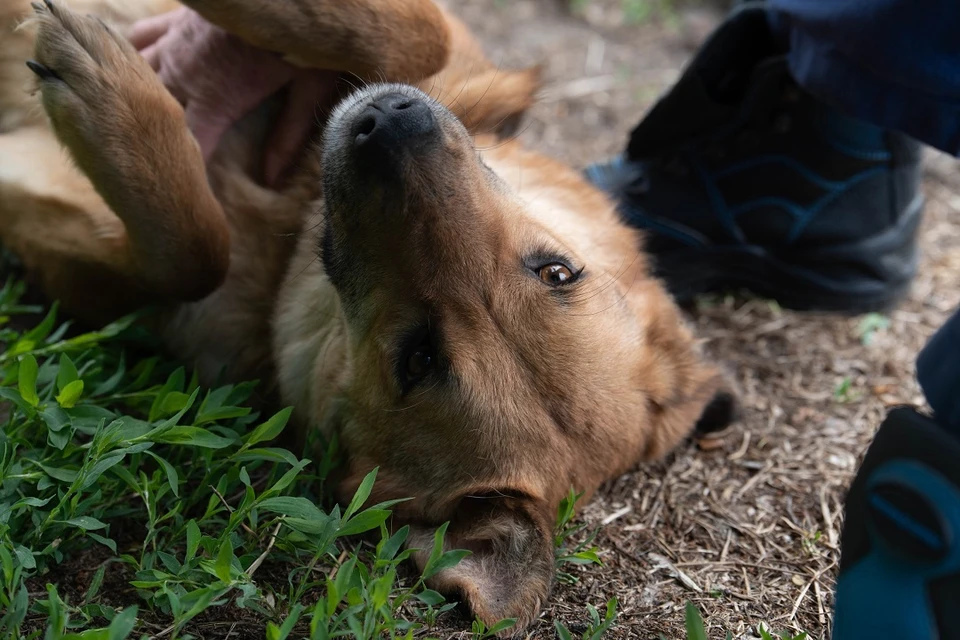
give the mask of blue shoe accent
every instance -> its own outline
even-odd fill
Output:
[[[587,178],[615,198],[624,219],[647,232],[646,247],[660,276],[679,299],[686,300],[701,293],[745,287],[793,308],[861,312],[888,309],[905,295],[916,271],[918,227],[924,204],[920,189],[920,145],[905,137],[846,116],[805,93],[790,77],[784,52],[771,37],[763,2],[742,3],[710,38],[676,84],[634,129],[624,155],[586,168]]]
[[[960,595],[960,437],[944,424],[908,408],[893,409],[880,427],[851,486],[846,501],[832,640],[858,640],[862,638],[895,638],[899,640],[960,640],[960,626],[954,622]]]
[[[840,576],[837,584],[833,640],[859,640],[865,638],[895,638],[899,640],[938,640],[940,636],[928,593],[929,585],[940,578],[960,572],[960,490],[940,474],[917,461],[894,460],[878,468],[867,480],[868,509],[875,513],[867,527],[873,551]],[[917,521],[901,504],[895,504],[882,495],[892,487],[899,491],[899,500],[908,499],[924,504],[928,517],[937,521],[934,527]],[[926,553],[909,553],[904,550],[911,545],[924,548]]]

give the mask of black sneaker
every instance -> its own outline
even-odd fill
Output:
[[[799,88],[790,75],[784,53],[769,30],[764,2],[746,2],[736,8],[700,51],[676,85],[654,107],[632,133],[625,155],[585,170],[590,180],[616,198],[627,221],[648,231],[647,245],[658,273],[681,302],[703,293],[745,288],[790,308],[857,313],[889,309],[906,295],[916,269],[918,228],[924,203],[920,189],[922,148],[908,137],[847,117]]]

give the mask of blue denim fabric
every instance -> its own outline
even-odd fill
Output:
[[[960,311],[957,311],[930,340],[921,352],[917,362],[917,377],[926,398],[934,412],[937,422],[949,428],[960,436]]]
[[[960,154],[960,2],[954,0],[768,0],[768,16],[774,32],[788,48],[789,65],[794,78],[811,93],[856,117],[889,129],[896,129],[922,142],[956,156]],[[928,343],[917,362],[917,376],[939,422],[960,432],[960,310]]]
[[[887,128],[898,130],[922,142],[956,156],[960,155],[960,3],[955,0],[768,0],[769,19],[775,32],[789,47],[789,65],[796,80],[810,92],[854,116]]]

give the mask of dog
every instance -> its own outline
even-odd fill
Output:
[[[571,487],[590,497],[603,482],[670,451],[694,433],[718,430],[735,420],[736,394],[720,368],[703,357],[677,306],[649,272],[640,235],[620,220],[612,203],[571,168],[524,148],[508,134],[533,102],[540,83],[538,69],[501,70],[490,63],[463,23],[430,0],[276,2],[272,0],[186,0],[204,18],[257,47],[280,53],[303,66],[348,72],[361,86],[337,104],[286,186],[267,189],[257,177],[257,158],[277,109],[269,100],[229,131],[208,162],[185,123],[184,110],[123,34],[132,21],[177,8],[169,0],[75,0],[71,3],[5,0],[0,15],[0,242],[19,256],[31,278],[69,313],[87,323],[103,323],[148,304],[162,307],[150,324],[175,356],[196,366],[202,379],[267,380],[279,405],[294,406],[294,428],[336,435],[347,456],[338,481],[339,497],[348,500],[369,470],[380,467],[371,501],[411,497],[395,507],[393,524],[411,526],[408,545],[429,549],[435,527],[449,521],[446,545],[473,553],[433,578],[430,587],[457,596],[488,625],[510,616],[520,631],[537,618],[555,580],[553,533],[558,505]]]

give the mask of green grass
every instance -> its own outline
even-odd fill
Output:
[[[864,346],[870,346],[875,335],[886,330],[890,327],[890,320],[887,316],[877,313],[868,313],[859,321],[857,331],[861,341]]]
[[[425,579],[462,559],[468,552],[441,550],[446,525],[437,530],[430,560],[419,577],[407,568],[406,527],[391,535],[387,527],[393,502],[363,507],[377,478],[372,471],[346,509],[331,505],[325,480],[338,462],[336,443],[309,443],[307,450],[324,452],[313,461],[272,443],[286,428],[290,410],[261,415],[249,408],[256,382],[205,389],[187,369],[157,356],[159,344],[129,318],[92,333],[78,333],[51,308],[31,330],[14,330],[11,321],[45,311],[20,305],[24,286],[10,281],[0,293],[0,491],[0,637],[62,639],[186,638],[226,634],[230,623],[269,638],[411,637],[416,630],[429,629],[456,604],[424,586]],[[583,529],[571,523],[577,496],[571,495],[559,514],[557,565],[566,581],[577,579],[561,569],[566,565],[600,563],[590,538],[568,549],[566,543]],[[616,603],[611,600],[604,616],[590,606],[587,638],[599,638],[614,622]],[[485,638],[514,624],[508,619],[489,629],[475,621],[473,637]]]
[[[853,388],[854,381],[849,377],[843,377],[835,387],[833,393],[833,398],[835,402],[843,404],[855,402],[861,397],[862,393]]]
[[[681,4],[681,0],[620,0],[621,9],[624,23],[630,25],[636,25],[643,24],[654,19],[659,19],[673,25],[677,19],[677,5]],[[591,2],[591,0],[568,0],[570,8],[575,12],[583,12]],[[695,4],[697,0],[687,0],[686,4]]]
[[[694,604],[687,602],[685,608],[685,616],[686,640],[709,640],[702,617],[700,612]],[[758,625],[757,632],[761,640],[807,640],[807,633],[803,632],[797,635],[793,635],[788,632],[772,632],[762,624]],[[728,631],[725,635],[725,640],[733,640],[733,634]],[[662,635],[660,640],[664,640]]]
[[[391,534],[387,527],[394,502],[364,507],[377,477],[371,471],[347,507],[332,505],[326,481],[339,460],[336,443],[309,442],[306,450],[322,452],[314,462],[274,444],[289,420],[290,410],[261,415],[249,408],[256,382],[203,389],[186,369],[159,356],[159,344],[130,317],[94,332],[74,332],[69,322],[58,322],[56,307],[46,310],[20,305],[24,285],[11,281],[0,290],[0,607],[0,638],[99,639],[223,637],[233,624],[270,640],[425,636],[456,604],[424,586],[427,578],[463,559],[467,551],[442,551],[445,524],[436,531],[432,551],[422,575],[415,575],[406,562],[413,550],[402,548],[408,532],[406,526]],[[571,567],[602,564],[592,532],[574,518],[581,495],[571,492],[559,507],[555,534],[557,575],[560,582],[575,583],[580,578]],[[553,623],[559,640],[598,640],[616,625],[618,601],[613,597],[601,609],[588,603],[576,636],[560,620]],[[687,604],[687,639],[705,639],[698,610]],[[474,620],[472,638],[488,638],[513,626],[513,619],[488,627]],[[29,330],[14,329],[12,321],[35,317],[39,321]]]
[[[576,494],[572,488],[567,496],[561,503],[558,509],[557,522],[554,541],[555,547],[555,563],[558,581],[574,585],[579,579],[574,575],[564,570],[567,564],[576,565],[602,564],[596,547],[591,546],[600,529],[595,530],[578,542],[575,541],[586,528],[587,524],[574,522],[576,505],[583,494]]]

